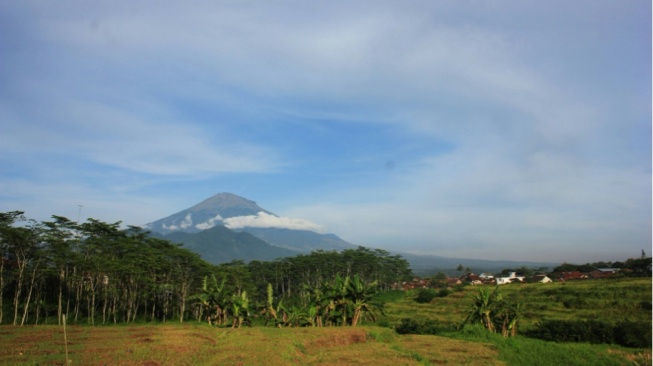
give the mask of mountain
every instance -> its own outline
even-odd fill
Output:
[[[268,261],[285,257],[294,256],[298,254],[297,252],[287,249],[274,246],[246,232],[235,232],[221,225],[195,233],[191,233],[179,231],[173,232],[166,235],[158,234],[154,234],[154,236],[176,243],[181,243],[185,247],[197,253],[205,260],[210,263],[217,264],[226,263],[236,260],[242,260],[249,261],[253,260]]]
[[[309,253],[316,250],[334,250],[339,251],[345,249],[354,249],[358,247],[343,240],[334,234],[321,234],[306,230],[294,230],[279,228],[253,228],[248,227],[241,230],[249,233],[273,245],[300,252]]]
[[[157,233],[166,234],[179,231],[183,232],[192,233],[198,232],[222,224],[224,219],[235,217],[244,216],[257,215],[260,211],[270,215],[277,216],[258,206],[255,202],[230,193],[219,193],[189,208],[164,218],[145,225],[147,229]]]
[[[238,221],[255,222],[259,219],[265,222],[286,222],[273,213],[262,208],[255,202],[231,193],[220,193],[187,209],[148,224],[144,227],[159,237],[179,243],[201,255],[206,260],[215,264],[227,262],[236,259],[242,259],[246,261],[272,259],[306,253],[316,250],[333,250],[354,249],[357,247],[332,234],[322,234],[307,230],[299,230],[280,227],[252,227],[244,225],[236,230],[229,229],[229,219]]]
[[[321,234],[307,230],[299,230],[280,227],[258,227],[248,226],[242,222],[256,222],[257,218],[269,223],[278,219],[283,222],[282,218],[262,208],[255,202],[231,193],[219,193],[189,208],[144,226],[156,236],[179,243],[201,255],[207,261],[216,264],[228,262],[238,258],[246,261],[257,260],[272,260],[278,258],[292,256],[317,250],[331,250],[356,249],[356,246],[345,241],[333,234]],[[439,271],[453,275],[457,274],[456,268],[461,264],[477,273],[484,272],[499,272],[503,269],[525,266],[532,268],[557,266],[559,264],[532,262],[498,261],[441,257],[432,255],[417,255],[402,253],[396,253],[405,258],[417,275],[431,275]],[[227,220],[232,219],[241,223],[238,229],[230,229]]]

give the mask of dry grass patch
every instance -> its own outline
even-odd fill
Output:
[[[185,324],[181,325],[161,325],[93,327],[80,327],[69,333],[69,365],[263,365],[269,366],[282,365],[396,365],[439,364],[445,362],[451,364],[462,364],[498,365],[496,351],[485,345],[432,336],[398,336],[390,329],[374,327],[292,328],[267,328],[261,327],[237,329],[212,328],[205,325]],[[35,327],[3,327],[0,333],[0,341],[3,345],[0,355],[0,365],[66,365],[62,328],[55,326],[39,326]]]
[[[472,343],[448,338],[423,335],[407,335],[402,337],[401,346],[404,351],[412,353],[418,353],[426,361],[431,364],[437,365],[442,364],[465,365],[505,365],[505,363],[498,361],[498,351],[490,345],[479,343]]]

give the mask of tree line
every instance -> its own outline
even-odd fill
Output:
[[[258,317],[279,326],[310,325],[355,325],[373,310],[371,296],[412,275],[407,261],[388,252],[361,247],[340,252],[321,251],[270,261],[238,261],[217,265],[207,263],[198,254],[169,241],[152,237],[140,228],[132,225],[122,230],[120,222],[108,223],[93,219],[78,223],[61,216],[53,216],[51,221],[39,222],[27,219],[22,211],[0,213],[0,323],[17,325],[62,322],[64,315],[69,323],[95,325],[100,324],[197,319],[219,325],[241,326]]]

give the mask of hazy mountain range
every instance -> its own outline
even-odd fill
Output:
[[[150,223],[144,226],[155,236],[179,243],[201,255],[207,261],[216,264],[225,263],[234,260],[272,260],[318,250],[331,250],[356,249],[356,245],[347,242],[334,234],[322,234],[317,232],[319,226],[306,220],[281,217],[258,206],[255,202],[231,193],[220,193],[187,209]],[[415,255],[398,252],[407,260],[416,274],[426,275],[440,270],[452,274],[460,264],[477,272],[485,271],[496,272],[505,268],[530,267],[551,267],[559,264],[553,263],[501,261],[453,258],[424,255]]]

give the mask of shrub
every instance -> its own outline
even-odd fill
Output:
[[[418,293],[417,297],[415,299],[416,302],[421,303],[427,303],[431,302],[431,300],[438,296],[437,292],[431,289],[421,289]]]
[[[395,331],[399,334],[426,334],[433,335],[439,333],[437,322],[430,320],[421,321],[417,321],[413,319],[408,318],[404,318],[399,325],[395,327]]]
[[[651,329],[650,324],[646,323],[630,322],[623,322],[613,325],[594,320],[584,321],[549,320],[538,324],[536,328],[526,333],[527,336],[548,341],[561,342],[586,342],[594,344],[616,344],[627,347],[633,347],[640,348],[649,347],[651,343]]]
[[[440,297],[445,297],[452,293],[452,291],[447,288],[443,288],[439,290],[437,296]]]
[[[640,348],[646,348],[651,346],[652,342],[652,331],[650,323],[623,321],[625,322],[618,323],[614,328],[614,339],[617,344],[627,347]]]

